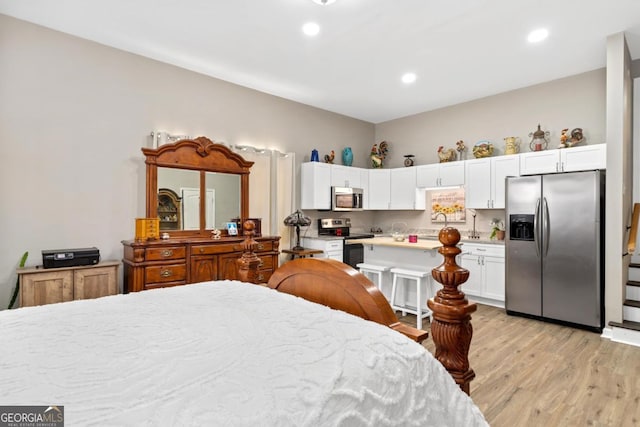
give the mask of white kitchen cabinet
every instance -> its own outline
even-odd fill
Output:
[[[301,209],[315,209],[326,210],[331,208],[331,165],[326,163],[314,162],[310,162],[301,164]]]
[[[505,293],[505,246],[496,244],[486,244],[464,243],[462,246],[463,253],[458,257],[459,265],[466,269],[470,272],[468,281],[461,285],[461,290],[466,294],[473,297],[472,299],[486,304],[504,307]]]
[[[391,176],[390,169],[370,169],[368,175],[369,179],[368,186],[369,192],[368,203],[368,210],[389,210],[391,199],[391,189],[390,180]]]
[[[477,159],[465,161],[465,207],[475,209],[488,208],[505,209],[505,178],[508,176],[519,176],[520,163],[517,154],[497,157]]]
[[[461,161],[457,161],[455,162],[449,162],[434,164],[416,166],[416,186],[420,188],[435,188],[439,187],[465,185],[465,162]]]
[[[341,165],[330,165],[331,173],[331,186],[343,187],[362,188],[361,177],[361,168],[352,167]]]
[[[390,198],[389,209],[396,210],[412,210],[417,208],[416,203],[416,167],[406,167],[404,168],[396,168],[390,170]],[[422,204],[422,209],[424,209],[424,201]]]
[[[525,175],[566,172],[586,170],[606,169],[606,144],[598,144],[596,145],[591,145],[560,149],[524,153],[520,154],[520,174]]]
[[[590,145],[568,148],[559,150],[560,152],[560,167],[563,172],[602,169],[606,169],[606,144],[599,144],[595,145]]]
[[[312,249],[323,250],[322,254],[313,255],[314,257],[321,258],[328,258],[343,262],[343,239],[329,239],[305,237],[302,240],[302,246],[307,249]]]

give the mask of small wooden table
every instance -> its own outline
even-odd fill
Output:
[[[308,256],[312,258],[314,254],[320,254],[324,252],[322,250],[312,249],[307,249],[303,248],[303,249],[296,250],[292,249],[283,249],[281,252],[285,253],[290,254],[290,259],[292,260],[296,258],[304,258]]]

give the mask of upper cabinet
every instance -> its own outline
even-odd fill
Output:
[[[361,178],[361,170],[363,169],[358,168],[340,165],[330,165],[331,175],[331,186],[342,187],[362,188],[363,186]]]
[[[417,197],[416,180],[417,172],[415,167],[407,167],[401,168],[391,169],[390,176],[390,198],[389,209],[394,210],[411,210],[420,208],[424,209],[424,197],[422,201],[422,205],[417,204]]]
[[[418,188],[433,188],[449,186],[464,185],[465,183],[465,170],[464,166],[465,162],[461,161],[454,162],[449,162],[434,164],[416,166],[416,183]]]
[[[370,169],[368,172],[369,183],[368,181],[368,206],[364,205],[366,209],[375,210],[387,210],[390,208],[391,198],[391,169]]]
[[[516,154],[515,155],[502,156],[469,160],[465,162],[465,207],[479,209],[484,208],[505,209],[505,178],[508,176],[519,176],[519,158]]]
[[[567,172],[585,170],[606,169],[606,144],[592,145],[535,152],[522,153],[520,156],[520,175]]]
[[[331,183],[331,165],[326,163],[314,162],[309,162],[301,164],[301,209],[310,209],[327,210],[331,208],[331,186],[327,184]]]

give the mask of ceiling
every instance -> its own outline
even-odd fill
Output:
[[[640,57],[640,0],[338,0],[332,5],[323,6],[304,0],[0,0],[0,13],[158,60],[281,97],[370,122],[377,123],[604,67],[606,63],[606,37],[624,30],[633,60]],[[549,39],[537,44],[529,44],[526,39],[528,32],[539,27],[549,28]],[[310,20],[320,25],[320,33],[312,38],[302,34],[301,26]],[[408,85],[401,82],[401,75],[414,71],[418,80]]]

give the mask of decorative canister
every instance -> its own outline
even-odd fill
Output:
[[[410,243],[417,243],[418,240],[418,236],[414,234],[410,234],[408,237],[409,244]]]
[[[319,154],[317,149],[313,149],[311,153],[310,161],[313,162],[319,162]]]
[[[351,166],[353,162],[353,155],[351,147],[345,147],[342,153],[342,159],[343,165],[347,166]]]

